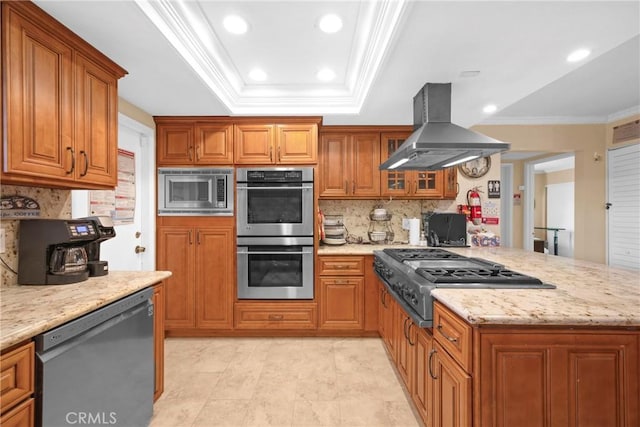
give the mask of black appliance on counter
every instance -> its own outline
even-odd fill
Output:
[[[378,276],[396,296],[403,308],[409,313],[420,327],[432,326],[433,314],[433,299],[430,292],[436,288],[517,289],[554,289],[554,285],[544,283],[539,279],[508,269],[503,265],[482,259],[466,257],[443,249],[385,249],[381,251],[374,251],[374,270]]]
[[[115,236],[115,231],[112,224],[104,217],[92,217],[79,219],[29,219],[20,221],[18,253],[18,284],[25,285],[52,285],[76,283],[86,280],[89,276],[107,274],[106,262],[99,262],[99,243]],[[101,268],[89,269],[90,261]]]
[[[112,238],[116,236],[116,234],[112,218],[107,216],[96,216],[92,217],[83,218],[94,222],[97,234],[97,238],[86,245],[89,273],[90,277],[99,276],[103,276],[108,274],[108,262],[100,259],[100,244],[104,241]]]
[[[423,214],[423,229],[427,234],[428,245],[432,247],[468,247],[467,238],[466,217],[464,214],[452,213],[433,213],[431,214]]]

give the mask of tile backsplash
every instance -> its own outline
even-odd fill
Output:
[[[362,237],[364,241],[368,241],[368,232],[370,224],[369,214],[376,206],[384,207],[392,216],[390,223],[394,236],[394,242],[408,242],[408,230],[402,230],[402,218],[421,218],[421,213],[430,211],[445,212],[457,212],[457,206],[455,200],[392,200],[388,201],[374,200],[319,200],[319,209],[326,215],[342,215],[349,235],[356,237]]]
[[[67,190],[33,187],[6,185],[2,185],[0,193],[3,197],[6,196],[17,195],[29,197],[37,201],[40,206],[40,218],[71,218],[71,191]],[[1,226],[5,231],[5,253],[0,255],[2,259],[9,267],[15,271],[18,269],[18,252],[19,220],[9,219],[2,219]],[[0,263],[0,270],[1,286],[11,286],[17,284],[17,276]]]

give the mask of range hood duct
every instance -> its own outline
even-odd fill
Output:
[[[510,144],[502,142],[476,132],[466,129],[451,123],[451,83],[427,83],[414,98],[414,131],[405,141],[378,169],[385,170],[437,170],[480,157],[488,156],[510,149]]]

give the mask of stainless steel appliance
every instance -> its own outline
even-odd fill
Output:
[[[234,208],[233,175],[233,168],[158,168],[158,216],[233,216]]]
[[[477,258],[469,258],[441,249],[385,249],[381,251],[374,251],[374,269],[379,278],[384,282],[388,290],[420,327],[432,326],[433,316],[433,302],[431,291],[437,288],[455,288],[530,289],[551,289],[556,287],[536,278],[510,270],[503,265]]]
[[[273,167],[271,168],[237,168],[237,232],[239,236],[313,236],[314,228],[313,197],[313,167],[286,168]]]
[[[36,370],[38,383],[36,401],[36,425],[43,426],[92,425],[145,426],[149,424],[153,410],[154,379],[153,304],[151,298],[154,290],[145,289],[36,337]]]
[[[89,277],[88,262],[86,251],[86,245],[98,238],[98,232],[93,220],[85,219],[66,220],[62,219],[29,219],[20,221],[18,252],[18,283],[25,285],[67,284],[84,281]]]
[[[314,272],[313,237],[251,237],[238,238],[237,255],[237,282],[239,299],[313,299],[314,289]]]
[[[451,83],[427,83],[416,95],[413,101],[414,131],[390,157],[380,165],[380,170],[438,170],[481,157],[489,156],[509,149],[511,144],[502,142],[451,123]]]

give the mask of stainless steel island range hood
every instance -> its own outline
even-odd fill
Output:
[[[385,170],[438,170],[480,157],[487,156],[510,149],[510,144],[502,142],[451,123],[451,83],[427,83],[414,98],[414,131],[406,140],[378,169]]]

